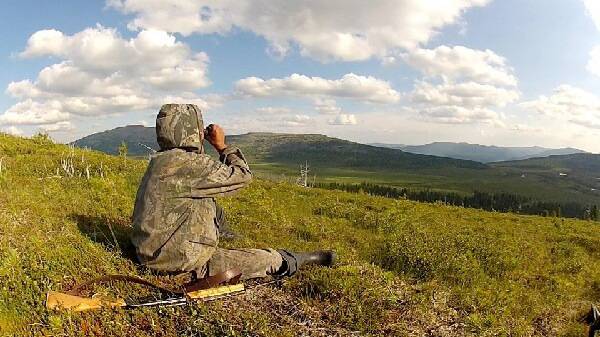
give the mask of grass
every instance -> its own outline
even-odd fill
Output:
[[[69,290],[75,283],[106,273],[137,275],[168,285],[171,280],[153,275],[135,264],[127,238],[135,193],[146,163],[53,144],[43,137],[24,139],[0,134],[0,157],[4,157],[0,181],[0,335],[121,336],[223,336],[256,335],[265,336],[322,335],[348,335],[356,332],[366,335],[395,335],[582,336],[586,328],[576,320],[594,303],[600,302],[600,223],[594,222],[496,213],[340,192],[296,187],[288,183],[257,180],[235,197],[220,199],[235,230],[244,235],[241,239],[223,244],[233,247],[270,247],[302,250],[330,248],[339,252],[340,260],[336,268],[315,268],[304,271],[281,286],[256,288],[241,296],[212,303],[175,308],[153,308],[130,310],[103,310],[80,314],[47,311],[43,306],[47,290]],[[94,291],[129,298],[144,292],[138,287],[115,283],[97,287]],[[61,169],[61,159],[72,158],[74,177],[65,177]],[[86,168],[92,173],[88,180],[84,173]]]

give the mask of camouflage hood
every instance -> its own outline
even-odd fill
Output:
[[[202,149],[203,131],[203,123],[201,111],[195,104],[164,104],[161,108],[157,116],[156,123],[156,128],[157,140],[161,151],[177,148],[194,148],[200,150]]]

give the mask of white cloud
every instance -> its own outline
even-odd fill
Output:
[[[0,129],[0,132],[6,133],[15,136],[19,136],[23,135],[23,131],[20,129],[14,126],[9,126],[11,127],[8,127]]]
[[[74,126],[73,125],[70,121],[62,121],[64,122],[59,122],[54,124],[42,126],[39,128],[43,131],[48,132],[64,132],[74,130]]]
[[[592,19],[596,25],[596,26],[600,31],[600,2],[597,0],[583,0],[584,3],[587,11],[587,13]]]
[[[339,114],[333,119],[329,120],[329,124],[334,125],[355,125],[357,124],[357,120],[354,114]]]
[[[425,82],[416,82],[414,90],[411,95],[411,100],[416,103],[440,106],[441,105],[454,105],[468,108],[489,106],[502,107],[519,99],[519,92],[513,89],[506,89],[484,84],[469,82],[456,84],[446,83],[435,85]]]
[[[315,110],[321,114],[337,114],[341,113],[341,108],[337,106],[337,105],[336,101],[332,99],[328,99],[316,98],[314,102],[314,106]]]
[[[600,119],[596,118],[595,120],[578,118],[574,118],[569,121],[573,123],[588,128],[596,129],[600,129]]]
[[[420,116],[429,121],[445,123],[492,123],[496,125],[502,125],[502,115],[493,110],[493,108],[503,107],[518,100],[520,93],[514,89],[499,88],[491,85],[472,82],[454,84],[450,83],[444,83],[436,85],[421,81],[416,83],[413,91],[410,95],[411,100],[415,106],[414,110],[419,112]]]
[[[495,109],[505,107],[519,99],[520,93],[516,87],[518,81],[506,59],[490,50],[476,50],[461,46],[448,47],[443,45],[433,49],[416,49],[402,54],[402,59],[411,66],[419,70],[426,76],[426,80],[417,81],[413,90],[409,97],[414,106],[412,111],[417,111],[422,118],[428,121],[446,123],[480,123],[493,124],[497,126],[504,125],[502,114],[498,113]]]
[[[297,115],[292,115],[283,117],[281,121],[281,125],[284,126],[289,127],[293,127],[306,126],[313,123],[314,122],[313,118],[307,115],[301,115],[295,114]]]
[[[107,0],[107,5],[127,14],[133,14],[134,18],[129,24],[129,29],[156,29],[188,35],[193,33],[204,34],[225,34],[237,27],[263,37],[269,42],[269,54],[283,57],[296,45],[302,55],[325,61],[334,59],[348,61],[366,60],[372,57],[384,58],[397,53],[398,49],[411,49],[428,42],[442,27],[458,22],[463,12],[472,7],[486,5],[491,0],[447,0],[435,3],[418,0],[377,0],[371,1],[353,0],[305,1],[267,0],[227,0],[221,1],[195,0]]]
[[[235,85],[236,92],[242,96],[251,97],[267,97],[287,95],[287,96],[308,97],[325,97],[348,98],[375,103],[396,103],[400,98],[400,94],[392,88],[388,82],[371,77],[361,76],[350,73],[337,80],[331,80],[318,77],[309,77],[304,75],[296,74],[283,78],[274,78],[265,80],[257,77],[249,77],[237,81]]]
[[[186,44],[177,41],[174,36],[162,31],[146,30],[139,32],[136,37],[128,40],[122,38],[115,29],[98,26],[94,28],[88,28],[69,37],[56,30],[44,30],[34,33],[29,39],[26,49],[20,55],[25,57],[56,56],[66,61],[44,69],[40,74],[41,84],[53,85],[60,76],[70,76],[77,80],[73,87],[88,79],[124,82],[126,77],[141,77],[140,81],[158,88],[170,88],[174,90],[191,90],[209,85],[206,73],[207,54],[201,53],[194,54]],[[84,90],[89,88],[84,86]]]
[[[291,109],[284,107],[259,107],[261,108],[256,108],[254,111],[259,114],[263,115],[265,114],[269,115],[276,114],[287,114],[291,113]]]
[[[572,123],[584,127],[596,129],[600,126],[600,97],[585,90],[568,85],[561,85],[555,89],[551,96],[540,96],[535,100],[524,102],[519,105],[524,108],[558,120]]]
[[[123,39],[115,29],[98,26],[68,36],[57,30],[43,30],[35,33],[29,38],[26,48],[19,56],[27,58],[50,56],[58,58],[59,62],[43,68],[35,80],[24,80],[10,83],[6,89],[7,93],[20,101],[5,111],[0,117],[0,124],[15,125],[33,124],[44,125],[45,129],[63,130],[71,115],[94,116],[151,109],[155,109],[165,102],[180,101],[199,104],[204,108],[209,104],[192,91],[210,85],[207,75],[208,56],[203,53],[195,53],[185,44],[176,40],[172,34],[154,30],[143,30],[131,39]]]
[[[422,72],[429,77],[440,77],[447,81],[466,80],[490,84],[506,86],[516,86],[517,80],[507,63],[506,59],[489,50],[481,51],[459,46],[450,47],[442,45],[434,49],[417,49],[403,54],[402,57],[406,63]]]
[[[600,118],[600,98],[593,94],[582,89],[567,85],[561,85],[554,90],[551,96],[539,96],[536,100],[524,102],[519,105],[525,108],[534,110],[539,113],[559,117],[570,118],[575,116],[594,115]]]
[[[595,75],[600,77],[600,45],[597,45],[590,53],[590,58],[587,64],[587,70],[591,73]]]
[[[479,123],[487,123],[502,126],[503,124],[499,115],[496,111],[485,108],[467,108],[459,106],[434,106],[420,109],[419,112],[423,119],[434,122],[441,123],[456,124]]]
[[[583,0],[587,13],[594,22],[598,30],[600,30],[600,1],[596,0]],[[587,70],[591,73],[595,75],[600,77],[600,44],[599,46],[594,47],[590,53],[590,58],[587,65]]]
[[[43,125],[56,123],[68,120],[70,116],[69,113],[64,111],[62,102],[55,100],[51,100],[42,102],[38,102],[28,99],[14,105],[7,110],[0,117],[0,124],[11,125]]]
[[[520,123],[519,123],[512,125],[509,129],[514,131],[523,132],[542,132],[543,130],[543,128],[535,127],[528,125]]]

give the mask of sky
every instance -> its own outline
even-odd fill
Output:
[[[59,142],[69,142],[89,134],[131,124],[153,125],[160,106],[166,103],[196,103],[203,111],[205,123],[220,123],[228,134],[262,131],[293,133],[317,133],[365,143],[421,144],[438,141],[467,142],[487,145],[518,146],[574,147],[598,153],[600,145],[600,0],[331,0],[327,1],[309,0],[155,0],[57,1],[5,0],[0,4],[0,132],[27,136],[43,131]]]

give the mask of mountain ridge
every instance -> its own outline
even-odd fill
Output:
[[[321,136],[325,139],[337,139],[351,143],[383,148],[388,148],[410,153],[486,163],[491,163],[503,161],[513,161],[532,158],[577,153],[588,153],[585,151],[571,147],[559,148],[549,148],[538,146],[504,147],[500,146],[475,144],[464,142],[436,142],[420,145],[390,144],[384,143],[360,143],[320,134],[302,134],[267,132],[247,132],[249,133],[227,136],[233,140],[245,137],[266,136],[273,136],[314,137]],[[128,125],[88,135],[71,143],[79,147],[87,147],[111,154],[117,154],[119,145],[124,141],[128,146],[130,154],[136,156],[145,155],[149,152],[146,147],[138,145],[140,143],[155,149],[159,148],[155,138],[155,128],[141,125]],[[487,154],[475,153],[478,151],[496,152]],[[446,147],[445,151],[439,147]]]
[[[433,155],[466,160],[472,160],[484,163],[525,159],[539,157],[546,157],[552,155],[557,155],[579,153],[586,153],[586,151],[570,147],[560,148],[549,148],[538,146],[530,146],[508,147],[492,145],[487,145],[475,144],[464,142],[433,142],[428,144],[418,145],[390,144],[380,143],[374,143],[375,146],[386,147],[397,149],[412,153]]]
[[[248,134],[227,136],[228,143],[240,147],[251,165],[253,172],[263,177],[275,180],[294,180],[298,175],[299,165],[309,164],[311,180],[320,182],[357,183],[364,182],[420,190],[429,190],[470,194],[476,191],[493,193],[502,192],[516,194],[544,201],[561,202],[576,202],[584,204],[600,204],[600,172],[600,155],[579,156],[577,166],[569,165],[571,158],[566,155],[520,161],[483,163],[474,161],[411,153],[400,150],[362,144],[317,134],[286,134],[259,132],[253,132]],[[154,128],[136,126],[119,128],[86,137],[72,144],[81,147],[87,147],[116,155],[122,141],[126,141],[130,156],[147,157],[150,151],[139,143],[157,149]],[[206,153],[216,155],[211,146],[206,146]]]

